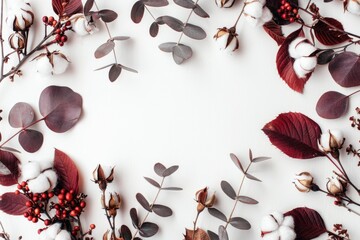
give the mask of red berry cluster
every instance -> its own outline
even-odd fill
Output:
[[[53,16],[48,16],[50,17],[44,16],[42,19],[43,23],[47,26],[50,26],[54,28],[54,35],[55,37],[54,42],[58,43],[61,47],[62,46],[67,42],[68,38],[65,33],[66,31],[71,29],[71,22],[69,21],[64,22],[66,23],[60,23],[56,20],[55,20]]]
[[[58,199],[58,203],[51,202],[50,209],[55,209],[56,213],[55,212],[55,216],[58,220],[62,220],[65,219],[69,217],[76,217],[80,215],[83,210],[86,206],[86,202],[84,200],[86,196],[82,194],[77,195],[74,190],[66,191],[65,189],[61,189],[57,194]]]
[[[356,127],[359,131],[360,129],[360,118],[354,117],[356,116],[352,116],[348,119],[351,121],[351,126],[355,128]],[[356,109],[357,114],[360,114],[360,109],[358,106]]]
[[[298,12],[298,8],[291,6],[291,4],[285,0],[282,0],[281,3],[280,7],[277,11],[282,19],[290,22],[294,22],[299,19],[300,19],[300,16]]]

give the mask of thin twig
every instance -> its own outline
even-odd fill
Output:
[[[234,26],[233,24],[233,28],[237,29],[236,28],[236,27],[242,15],[247,4],[245,1],[243,4],[243,6],[239,15],[236,20]]]
[[[3,77],[5,60],[4,56],[5,56],[4,50],[3,29],[3,18],[4,0],[1,0],[1,4],[0,23],[0,31],[1,53],[2,58],[1,61],[1,71],[0,69],[1,76],[0,74],[1,80]]]
[[[184,24],[184,27],[187,25],[194,11],[194,7],[190,12]],[[182,38],[184,34],[184,31],[182,31],[180,35],[179,39],[177,43],[177,45],[180,43]],[[200,0],[195,0],[197,1],[193,4],[196,6],[199,1]]]
[[[149,8],[145,5],[145,8],[150,15],[153,19],[155,22],[156,20],[156,19],[152,13],[151,12]]]

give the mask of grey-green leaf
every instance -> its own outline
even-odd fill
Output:
[[[241,202],[247,204],[258,204],[258,201],[252,198],[245,196],[237,196],[236,199]]]
[[[175,18],[170,16],[163,16],[161,17],[161,21],[162,21],[167,25],[174,30],[178,32],[181,32],[184,28],[184,23],[178,19]]]
[[[243,230],[249,230],[251,228],[251,224],[246,220],[240,217],[233,217],[235,218],[231,218],[230,221],[229,221],[232,226],[238,229]]]
[[[173,212],[172,211],[169,207],[162,205],[158,204],[154,204],[152,207],[153,212],[158,215],[162,217],[167,217],[171,216]]]
[[[109,71],[109,79],[112,83],[113,82],[120,76],[122,69],[122,68],[120,64],[113,64]]]
[[[227,222],[227,218],[226,218],[225,214],[222,213],[222,212],[215,208],[208,208],[208,210],[209,214],[225,222]]]
[[[245,172],[240,161],[235,154],[231,153],[230,156],[235,165],[244,173]]]
[[[196,3],[196,7],[194,9],[194,13],[196,14],[200,17],[204,18],[208,18],[210,17],[208,13],[204,10],[197,4]]]
[[[174,42],[165,42],[167,43],[163,43],[159,45],[159,49],[162,51],[167,52],[173,52],[174,45],[175,46],[178,44]]]
[[[183,33],[187,36],[193,39],[197,40],[201,40],[206,38],[206,33],[201,27],[191,24],[187,23],[183,29]]]
[[[164,171],[162,175],[163,177],[167,177],[171,175],[178,170],[179,166],[175,165],[173,166],[172,166],[168,168]]]
[[[174,4],[175,3],[180,6],[188,9],[193,9],[195,7],[195,3],[191,0],[174,0]]]
[[[219,236],[215,233],[209,230],[207,232],[210,238],[210,240],[219,240]]]
[[[160,184],[156,181],[153,179],[146,177],[144,177],[147,182],[149,182],[149,183],[157,188],[161,188]]]
[[[161,177],[163,177],[163,174],[166,169],[166,168],[163,164],[159,163],[156,163],[154,166],[154,170],[157,175]]]
[[[220,225],[218,230],[219,236],[219,240],[229,240],[228,234],[226,229],[225,227],[221,225],[221,227]]]
[[[260,182],[263,182],[261,180],[252,175],[248,173],[246,173],[245,176],[249,179]]]
[[[226,195],[232,199],[235,200],[237,195],[235,191],[231,185],[227,181],[223,180],[222,182],[221,180],[221,188]]]
[[[107,55],[114,49],[115,45],[115,43],[113,41],[109,40],[107,42],[99,46],[96,50],[94,56],[95,54],[95,58],[101,58]]]
[[[252,162],[256,163],[264,161],[271,159],[270,157],[257,157],[253,159]]]
[[[137,201],[138,201],[143,208],[149,212],[153,212],[152,211],[151,207],[149,203],[146,199],[141,193],[137,193],[136,196]]]
[[[140,226],[139,232],[142,237],[147,237],[145,238],[151,237],[157,233],[159,229],[158,225],[157,225],[154,223],[148,222],[144,222],[141,227]]]

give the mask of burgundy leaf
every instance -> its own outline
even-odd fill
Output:
[[[167,43],[163,43],[159,45],[159,49],[162,51],[167,52],[173,52],[173,48],[178,44],[175,42],[165,42]]]
[[[277,24],[272,20],[264,24],[263,27],[266,33],[274,40],[275,40],[278,45],[280,45],[284,42],[285,38],[283,34],[281,26]]]
[[[157,188],[161,188],[160,184],[158,182],[151,178],[145,177],[144,177],[146,181],[150,183],[152,185]]]
[[[299,78],[296,74],[293,68],[293,64],[294,60],[290,57],[288,49],[289,48],[289,44],[296,38],[303,35],[302,28],[299,29],[288,36],[280,47],[278,52],[276,58],[277,69],[280,76],[288,85],[291,88],[296,91],[302,94],[305,84],[311,75],[311,73],[307,74],[308,75],[304,78]]]
[[[94,0],[87,0],[84,6],[84,15],[87,16],[92,8],[94,4]]]
[[[72,128],[79,120],[82,112],[82,97],[71,89],[67,87],[53,86],[49,86],[42,91],[39,102],[39,107],[41,115],[43,116],[46,124],[52,131],[60,133],[65,132]]]
[[[215,233],[209,230],[207,232],[210,238],[210,240],[219,240],[219,236]]]
[[[337,83],[343,87],[351,87],[360,86],[360,56],[352,52],[344,52],[337,55],[336,55],[334,59],[330,62],[328,67],[329,71],[336,83]]]
[[[317,57],[317,64],[322,65],[328,64],[334,57],[335,55],[335,51],[332,49],[327,49],[329,50],[322,51]]]
[[[227,222],[227,217],[222,212],[215,208],[208,208],[208,210],[209,214],[225,222]]]
[[[145,6],[143,2],[141,1],[137,1],[133,6],[131,12],[131,18],[134,23],[140,23],[142,19],[144,14]]]
[[[183,31],[184,25],[185,24],[181,21],[173,17],[169,16],[161,16],[159,20],[163,22],[168,25],[168,26],[174,30],[179,32]]]
[[[175,3],[180,6],[188,9],[193,9],[195,7],[195,3],[191,0],[174,0],[174,4]]]
[[[137,210],[135,208],[131,208],[130,211],[130,215],[132,222],[133,226],[137,229],[139,228],[139,219],[137,214]]]
[[[152,211],[151,207],[149,203],[146,199],[141,193],[137,193],[136,196],[137,201],[138,201],[143,208],[149,212],[153,212]]]
[[[132,238],[132,234],[130,230],[126,225],[122,225],[120,229],[120,237],[121,237],[125,240],[131,240]]]
[[[58,15],[62,15],[63,13],[63,9],[64,11],[62,4],[62,0],[52,0],[52,5],[54,12]]]
[[[270,157],[257,157],[251,160],[253,161],[251,162],[256,163],[264,161],[271,159]]]
[[[304,207],[300,207],[302,208],[297,208],[290,211],[284,214],[286,216],[292,216],[294,220],[295,225],[296,239],[299,240],[306,240],[315,238],[326,232],[327,232],[323,219],[317,211]]]
[[[28,208],[25,203],[29,200],[25,195],[21,194],[16,194],[12,192],[8,192],[0,196],[0,210],[10,215],[23,215],[26,211],[27,213]]]
[[[249,179],[260,182],[263,182],[261,180],[254,176],[248,173],[245,173],[245,176]]]
[[[159,229],[158,225],[157,225],[154,223],[148,222],[144,222],[141,226],[139,230],[139,232],[142,237],[147,237],[145,238],[151,237],[157,233]]]
[[[231,153],[230,156],[231,159],[234,163],[243,173],[245,172],[241,163],[237,156],[235,154]]]
[[[341,23],[337,20],[333,18],[323,18],[323,21],[319,20],[313,27],[314,32],[316,37],[320,43],[324,44],[329,46],[338,44],[351,40],[351,39],[347,34],[343,32],[345,30],[344,29]]]
[[[77,13],[81,13],[83,10],[82,0],[52,0],[53,9],[56,14],[62,18],[64,17],[68,17]]]
[[[187,23],[183,29],[183,33],[187,36],[193,39],[197,40],[201,40],[205,38],[206,38],[206,33],[201,27],[191,24]]]
[[[273,19],[277,25],[286,25],[292,23],[288,20],[284,20],[281,16],[281,13],[280,13],[276,10],[280,9],[281,5],[281,1],[277,0],[267,0],[265,6],[269,8],[273,15]],[[298,6],[298,1],[296,0],[288,0],[287,2],[292,6]]]
[[[22,102],[17,102],[12,108],[9,113],[9,124],[14,128],[21,128],[25,127],[29,125],[34,121],[35,117],[35,113],[33,109],[30,104]]]
[[[113,82],[120,76],[122,69],[121,65],[119,64],[113,64],[109,71],[109,79],[112,83]]]
[[[148,6],[153,7],[163,7],[168,5],[169,4],[167,0],[142,0],[143,3]]]
[[[231,185],[227,181],[223,180],[222,182],[221,180],[221,188],[226,195],[230,198],[234,200],[235,200],[237,195],[235,191]]]
[[[247,220],[240,217],[234,217],[230,219],[229,222],[232,226],[238,229],[243,230],[249,230],[251,227],[251,225]]]
[[[286,154],[291,157],[299,159],[307,159],[322,156],[325,154],[319,150],[318,144],[318,140],[321,134],[321,130],[318,124],[311,119],[304,115],[300,113],[294,113],[290,112],[281,114],[274,120],[266,124],[263,128],[264,133],[268,136],[272,144],[274,145]]]
[[[77,193],[79,189],[79,179],[78,170],[75,164],[71,158],[63,152],[59,150],[55,149],[54,164],[54,168],[57,174],[58,174],[60,187],[64,188],[68,191],[73,190]]]
[[[94,54],[95,58],[101,58],[109,54],[114,49],[115,45],[114,41],[110,40],[107,41],[107,42],[99,46],[96,50]]]
[[[338,92],[334,91],[330,91],[323,94],[318,101],[316,106],[316,110],[319,116],[328,119],[334,119],[338,118],[342,116],[348,111],[349,101],[349,97]]]
[[[20,162],[16,156],[13,153],[1,150],[0,151],[0,184],[4,186],[10,186],[16,184],[20,175],[20,171],[19,166]]]
[[[103,10],[101,10],[98,12],[99,16],[101,19],[102,20],[107,23],[110,22],[114,21],[118,16],[119,15],[115,12],[111,10],[105,9]]]
[[[131,38],[127,36],[116,36],[112,38],[112,40],[121,41],[127,40]]]
[[[163,174],[166,169],[166,168],[163,164],[159,163],[156,163],[154,166],[154,170],[157,175],[161,177],[163,177]]]
[[[154,204],[152,207],[153,212],[159,216],[163,217],[167,217],[171,216],[173,212],[172,211],[169,207],[162,205],[158,204]]]
[[[182,188],[178,187],[164,187],[160,189],[164,190],[177,191],[179,191],[184,190]]]
[[[30,153],[33,153],[39,150],[41,147],[43,143],[43,135],[41,132],[34,130],[28,129],[21,132],[18,137],[20,145],[22,146],[24,150]]]
[[[152,37],[156,37],[158,35],[159,29],[159,24],[157,22],[153,22],[150,27],[149,32]]]
[[[229,240],[228,234],[226,228],[222,225],[220,225],[218,229],[219,236],[219,240]]]
[[[173,57],[175,61],[177,64],[181,64],[184,61],[192,57],[192,51],[191,47],[181,44],[177,44],[179,45],[174,46],[172,50],[173,52]]]

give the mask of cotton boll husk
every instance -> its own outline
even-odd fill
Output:
[[[297,237],[296,236],[294,229],[290,228],[286,226],[281,226],[278,231],[279,231],[280,235],[280,239],[283,240],[293,240]]]
[[[314,55],[314,57],[301,57],[300,60],[300,66],[304,69],[310,72],[311,71],[313,71],[317,64],[317,59]]]
[[[216,39],[216,43],[220,50],[222,50],[226,49],[227,40],[229,36],[229,33],[227,33],[217,38]]]
[[[302,182],[299,181],[295,181],[294,183],[297,189],[302,192],[308,192],[309,190],[309,188],[300,183]]]
[[[45,230],[46,235],[52,239],[55,239],[59,232],[60,232],[61,228],[61,223],[56,223],[52,225]]]
[[[52,66],[48,58],[49,57],[43,56],[37,59],[36,60],[36,68],[37,72],[41,74],[42,75],[51,75],[52,73]]]
[[[360,15],[360,2],[357,0],[349,0],[349,1],[346,7],[346,10],[351,13],[356,15]]]
[[[301,65],[300,59],[297,59],[294,61],[293,68],[296,74],[299,78],[305,78],[306,76],[310,71],[308,71],[302,68]]]
[[[284,219],[283,223],[281,224],[284,226],[291,227],[289,228],[294,228],[294,220],[292,216],[286,216]]]
[[[304,42],[300,42],[295,48],[297,52],[300,56],[309,56],[314,52],[318,49],[317,48],[311,44],[307,42],[303,41]]]
[[[61,74],[65,72],[69,64],[68,60],[60,55],[58,54],[54,54],[53,57],[53,73],[56,74]]]
[[[21,169],[22,171],[22,180],[25,181],[36,178],[36,177],[40,175],[41,171],[41,168],[39,163],[37,162],[29,162],[24,164],[23,164]]]
[[[44,174],[40,174],[37,178],[28,181],[28,186],[31,192],[37,193],[41,193],[46,191],[49,190],[50,186],[50,184],[47,177]]]
[[[65,230],[61,230],[57,235],[55,238],[55,240],[71,240],[71,236],[69,232]]]
[[[101,165],[102,168],[104,173],[105,178],[109,177],[111,173],[111,170],[114,168],[112,166],[106,165],[105,166]]]
[[[267,215],[266,216],[262,218],[261,225],[261,230],[264,232],[271,232],[277,230],[279,225],[278,224],[271,215]]]
[[[247,4],[244,9],[244,13],[247,15],[249,15],[255,18],[260,18],[262,16],[263,6],[260,2],[252,2],[248,4]]]
[[[229,0],[229,1],[225,3],[223,7],[226,8],[227,8],[231,7],[234,3],[235,0]]]
[[[307,40],[303,37],[298,37],[292,41],[289,45],[288,52],[289,50],[290,57],[294,58],[295,59],[299,58],[300,57],[302,56],[298,53],[297,48],[298,44],[299,44],[304,41]]]
[[[47,170],[41,174],[45,175],[50,183],[50,187],[49,190],[51,190],[56,187],[58,177],[54,170]]]
[[[280,239],[280,235],[279,231],[275,231],[267,233],[261,238],[264,240],[278,240]],[[283,240],[282,238],[281,240]]]

